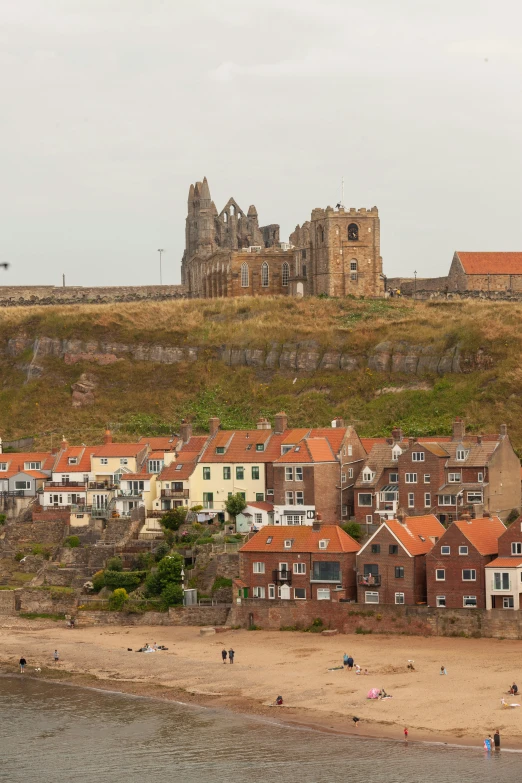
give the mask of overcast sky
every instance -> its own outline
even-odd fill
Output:
[[[0,269],[0,284],[61,284],[62,272],[71,286],[159,283],[157,248],[164,247],[164,282],[178,282],[189,184],[206,175],[218,210],[233,195],[245,211],[254,202],[262,224],[280,222],[282,239],[315,208],[338,202],[342,175],[345,179],[345,206],[380,208],[383,267],[386,275],[445,275],[454,250],[522,250],[521,228],[522,188],[521,128],[522,4],[515,0],[211,0],[4,0],[0,6],[1,203],[0,260],[12,263],[7,273]]]

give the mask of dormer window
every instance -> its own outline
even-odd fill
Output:
[[[69,457],[68,460],[68,464],[70,465],[74,465],[78,464],[78,458],[76,457]]]
[[[224,454],[225,452],[225,447],[223,446],[217,446],[215,452],[216,450],[216,454]]]
[[[456,457],[457,461],[463,461],[466,459],[467,455],[467,451],[463,448],[459,447],[456,452]]]
[[[257,451],[261,452],[264,451],[264,445],[263,443],[260,443],[256,444],[256,451]]]
[[[319,545],[319,549],[327,549],[329,542],[329,540],[327,539],[320,539],[318,545]]]
[[[363,482],[370,482],[372,479],[374,474],[369,470],[364,469],[366,470],[363,471],[362,478]]]
[[[6,472],[8,467],[8,464],[4,462],[3,462],[1,463],[0,464],[0,472]]]
[[[163,460],[153,459],[155,460],[149,460],[148,465],[149,463],[149,472],[155,474],[160,473],[161,470],[163,466]]]
[[[289,549],[292,547],[293,539],[287,539],[285,540],[284,541],[284,547],[285,549]]]
[[[289,452],[292,448],[292,446],[290,445],[284,445],[281,447],[281,451],[282,455],[284,455]]]
[[[399,456],[402,454],[402,449],[398,446],[394,446],[392,450],[392,461],[398,461]]]
[[[27,470],[40,470],[41,468],[41,462],[26,462],[24,465],[24,469]]]

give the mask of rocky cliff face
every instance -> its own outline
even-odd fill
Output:
[[[350,372],[362,368],[377,372],[416,375],[427,373],[445,374],[470,372],[491,366],[493,360],[481,350],[471,354],[462,352],[459,345],[444,350],[402,341],[395,342],[382,342],[374,346],[368,353],[362,354],[323,348],[314,341],[304,341],[293,343],[270,343],[263,348],[247,348],[230,345],[214,346],[170,346],[89,341],[41,337],[33,339],[21,336],[9,339],[0,352],[15,359],[29,350],[33,352],[30,362],[24,365],[28,380],[41,374],[43,368],[38,361],[47,356],[59,357],[69,364],[80,362],[90,362],[104,366],[128,358],[136,362],[148,362],[166,364],[195,361],[204,357],[222,361],[231,366],[248,366],[274,370],[286,370],[296,372],[312,372],[319,369]]]

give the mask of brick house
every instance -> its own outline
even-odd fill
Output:
[[[425,602],[427,598],[426,579],[426,555],[436,543],[445,534],[445,529],[433,514],[425,516],[407,517],[385,521],[362,547],[357,554],[357,599],[359,603],[402,604],[412,605]]]
[[[499,517],[486,517],[472,520],[467,514],[466,518],[453,522],[426,556],[427,594],[429,606],[458,609],[465,608],[486,608],[486,566],[498,556],[498,538],[507,530]]]
[[[447,280],[448,290],[453,292],[476,291],[508,291],[517,292],[522,291],[522,252],[471,252],[455,251]]]
[[[338,526],[315,524],[311,527],[296,527],[266,526],[251,538],[239,551],[239,562],[240,580],[247,597],[262,599],[327,600],[356,599],[355,565],[359,544]]]
[[[522,607],[521,599],[522,589],[522,516],[515,520],[498,539],[498,557],[486,565],[486,609],[512,609],[517,610]]]

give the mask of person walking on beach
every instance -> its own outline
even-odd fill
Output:
[[[235,651],[231,648],[228,652],[228,653],[230,664],[233,664],[234,660]]]
[[[493,739],[494,740],[494,744],[495,750],[500,750],[500,735],[498,727],[495,731]]]
[[[440,675],[446,675],[447,673],[445,668],[444,665],[442,665],[440,671]]]
[[[352,671],[354,666],[354,661],[353,657],[349,656],[347,662],[347,669],[348,671]]]
[[[408,738],[409,732],[407,727],[405,727],[404,730],[404,737],[405,741],[408,741]]]
[[[225,665],[226,663],[227,655],[227,651],[224,647],[221,653],[223,662]]]
[[[23,674],[26,664],[27,663],[25,658],[22,656],[19,661],[20,669],[20,673]]]
[[[354,725],[357,729],[359,724],[360,719],[358,717],[354,716],[353,715],[352,721],[353,719]]]
[[[53,656],[54,660],[55,663],[59,662],[59,655],[57,650],[55,649]]]

